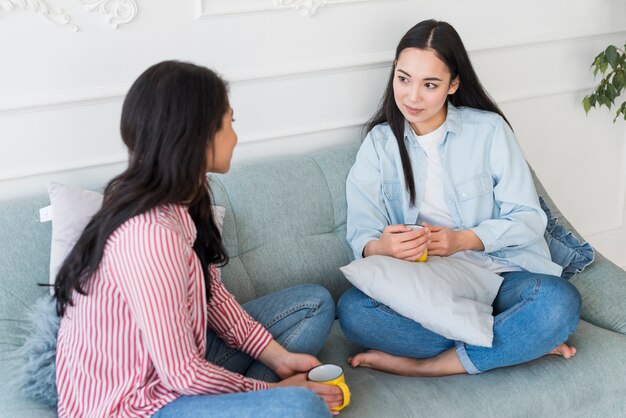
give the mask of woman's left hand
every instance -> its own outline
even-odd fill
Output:
[[[313,356],[308,354],[292,353],[288,352],[281,360],[280,364],[273,369],[278,376],[283,379],[299,373],[307,372],[313,368],[321,364],[319,360]]]
[[[274,340],[272,340],[259,357],[259,360],[269,367],[282,379],[301,373],[307,372],[322,363],[317,358],[309,354],[291,353]]]
[[[482,242],[474,232],[470,230],[454,230],[447,227],[429,225],[425,223],[422,225],[431,231],[431,241],[428,247],[428,256],[448,256],[460,251],[469,250],[484,250],[484,246]]]

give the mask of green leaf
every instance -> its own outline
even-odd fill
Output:
[[[598,99],[601,105],[603,105],[609,108],[610,109],[611,104],[607,97],[603,95],[602,95],[598,97]]]
[[[587,97],[584,97],[582,104],[586,114],[588,114],[589,111],[591,107],[590,99],[589,96],[585,96]]]
[[[605,106],[604,105],[604,96],[600,95],[597,96],[597,101],[599,105],[599,107]]]
[[[599,72],[603,74],[605,70],[608,63],[606,59],[604,51],[603,51],[596,56],[592,65],[594,68],[595,66],[594,77],[597,72]]]
[[[610,103],[614,104],[614,101],[618,94],[617,95],[617,91],[615,88],[612,84],[608,84],[607,87],[606,91],[607,93],[607,98],[612,102]]]
[[[613,69],[616,69],[618,65],[618,61],[620,57],[615,46],[611,45],[606,48],[605,53],[606,61],[610,64]]]
[[[626,75],[622,69],[618,69],[615,73],[613,77],[612,83],[615,88],[620,92],[625,87],[626,83]]]
[[[603,74],[605,73],[608,67],[608,62],[604,61],[603,61],[600,66],[601,72]]]
[[[593,63],[589,68],[593,70],[594,78],[600,73],[602,77],[597,84],[594,92],[590,95],[583,98],[582,105],[587,114],[591,108],[606,106],[610,111],[614,105],[616,108],[616,114],[614,122],[622,115],[626,121],[626,101],[620,104],[615,103],[616,99],[626,90],[626,44],[624,44],[624,49],[618,49],[615,45],[610,45],[595,57]]]
[[[617,119],[620,115],[620,112],[623,116],[625,121],[626,121],[626,102],[624,102],[617,111],[614,120],[613,118],[613,123],[615,123]]]

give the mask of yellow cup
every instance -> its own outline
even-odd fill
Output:
[[[421,256],[415,260],[413,261],[420,262],[426,262],[428,257],[428,251],[426,248],[425,250]],[[405,224],[405,226],[414,229],[419,229],[424,228],[423,226],[415,224]]]
[[[350,392],[349,388],[345,382],[344,373],[343,369],[340,366],[332,364],[322,364],[310,370],[307,375],[307,379],[310,381],[339,387],[343,393],[343,404],[337,407],[331,408],[334,411],[339,411],[346,407],[350,402]]]

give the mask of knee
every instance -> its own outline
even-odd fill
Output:
[[[320,285],[314,284],[301,285],[301,290],[306,295],[305,302],[317,307],[316,308],[315,315],[327,319],[330,324],[335,320],[335,304],[332,296],[326,288]]]
[[[281,407],[286,408],[276,415],[278,416],[290,416],[306,418],[313,418],[326,417],[330,416],[329,410],[324,401],[311,390],[301,387],[289,387],[277,389],[281,391],[281,395],[285,402],[281,402]]]
[[[353,287],[344,292],[340,298],[337,304],[337,315],[340,322],[345,320],[350,317],[350,313],[353,312],[355,307],[360,304],[360,297],[359,293],[361,293],[359,290]]]
[[[340,298],[337,307],[337,314],[340,325],[343,332],[349,339],[354,340],[356,336],[355,333],[361,328],[358,323],[361,317],[363,319],[363,312],[365,305],[365,301],[369,298],[362,292],[356,288],[349,288]]]
[[[560,277],[551,276],[547,276],[541,279],[540,289],[540,293],[545,297],[546,303],[550,308],[547,314],[551,319],[559,328],[569,330],[570,334],[574,332],[579,321],[582,304],[581,297],[576,287],[566,280]]]

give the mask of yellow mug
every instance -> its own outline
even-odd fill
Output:
[[[425,249],[421,256],[415,260],[413,261],[420,262],[426,262],[428,257],[428,251],[429,250]],[[407,227],[414,229],[419,229],[424,228],[423,226],[415,224],[403,224]]]
[[[339,411],[346,407],[350,402],[350,392],[349,388],[345,382],[344,373],[343,369],[340,366],[332,364],[322,364],[310,370],[307,375],[307,379],[310,381],[339,387],[343,393],[343,404],[337,407],[331,408],[334,411]]]

